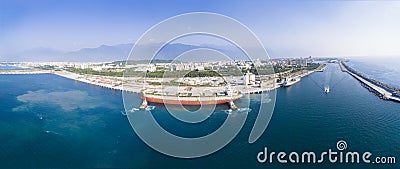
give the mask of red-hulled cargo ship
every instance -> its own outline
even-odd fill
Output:
[[[150,92],[152,93],[143,92],[142,99],[146,101],[146,102],[161,103],[167,104],[186,105],[204,105],[221,104],[228,103],[238,99],[242,97],[243,95],[237,92],[232,92],[229,86],[228,88],[227,86],[226,91],[218,93],[213,94],[215,95],[207,96],[191,96],[191,95],[187,93],[184,95],[167,95],[162,93],[158,93]]]
[[[189,105],[203,105],[218,104],[222,104],[230,102],[238,99],[242,97],[242,95],[240,94],[233,96],[214,96],[216,97],[209,96],[195,97],[189,96],[181,97],[177,96],[159,95],[147,94],[143,94],[142,99],[146,100],[147,102],[160,103],[168,104]]]

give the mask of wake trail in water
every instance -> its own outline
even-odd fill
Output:
[[[48,130],[44,130],[44,132],[48,134],[61,135],[60,133],[53,131]]]
[[[350,76],[345,76],[343,77],[338,81],[331,86],[331,88],[335,88],[339,83],[340,85],[340,81],[341,82],[349,77]]]
[[[338,71],[334,71],[337,69],[332,69],[332,67],[329,67],[324,73],[324,80],[323,85],[319,84],[312,76],[309,76],[309,77],[313,83],[317,86],[322,90],[326,91],[327,88],[334,89],[336,86],[349,77],[350,76],[346,76],[348,75],[343,76],[337,81],[332,82],[332,80],[337,79],[340,77]]]
[[[240,113],[248,113],[252,110],[249,108],[238,108],[235,110],[231,109],[221,110],[227,114]]]
[[[138,109],[140,108],[132,108],[131,110],[125,111],[121,111],[121,114],[125,116],[127,116],[128,113],[132,113],[138,111],[143,111],[143,110]],[[150,111],[155,109],[156,106],[147,106],[144,111]]]
[[[313,79],[310,75],[309,77],[314,84],[322,90],[324,90],[324,86],[323,88],[320,84],[317,83],[315,79]]]

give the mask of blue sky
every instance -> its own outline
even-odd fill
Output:
[[[7,55],[37,48],[48,48],[65,51],[70,51],[90,47],[96,47],[104,44],[109,45],[128,43],[133,43],[148,29],[159,22],[176,15],[189,12],[210,12],[219,13],[234,18],[248,27],[258,36],[272,57],[301,56],[400,56],[400,2],[358,2],[336,1],[305,1],[301,2],[291,1],[280,2],[248,1],[183,0],[171,1],[121,1],[87,0],[83,1],[75,0],[30,0],[24,1],[0,0],[0,55]]]

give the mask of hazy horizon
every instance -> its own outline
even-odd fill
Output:
[[[31,2],[5,0],[0,3],[0,61],[13,60],[16,56],[25,58],[34,57],[41,59],[40,52],[47,53],[54,55],[99,47],[103,45],[114,46],[121,44],[133,44],[148,29],[160,22],[176,15],[191,12],[210,12],[217,13],[231,17],[242,23],[256,34],[265,47],[271,58],[289,57],[324,56],[343,57],[356,56],[388,57],[393,59],[400,56],[400,30],[400,21],[400,2],[352,2],[343,1],[269,2],[257,1],[249,3],[242,1],[199,1],[189,2],[173,1],[163,2],[145,1],[141,2],[115,1],[54,1],[42,0]],[[33,52],[38,52],[37,56],[27,56]],[[44,61],[49,58],[43,56]]]

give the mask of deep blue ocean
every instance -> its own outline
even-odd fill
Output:
[[[124,109],[121,91],[102,88],[49,74],[39,75],[0,75],[0,168],[65,168],[91,168],[96,167],[107,168],[111,167],[116,168],[126,167],[133,168],[321,168],[399,168],[400,152],[400,103],[382,100],[361,86],[359,82],[346,73],[341,72],[337,64],[330,64],[326,72],[318,72],[302,78],[301,82],[291,87],[278,89],[275,108],[272,118],[265,132],[257,142],[249,145],[248,138],[256,118],[260,102],[255,95],[251,95],[250,111],[245,124],[237,137],[223,149],[211,155],[194,159],[182,159],[166,156],[152,149],[140,140],[131,127],[126,116],[121,113]],[[291,152],[314,151],[318,153],[335,148],[338,140],[346,140],[349,151],[372,152],[373,156],[395,156],[398,164],[332,164],[327,162],[320,164],[293,164],[267,163],[261,164],[257,161],[256,154],[267,146],[269,150]],[[227,109],[227,105],[220,105],[212,115],[203,123],[202,127],[188,128],[180,126],[167,112],[163,105],[157,104],[152,113],[161,125],[183,135],[197,135],[193,132],[202,134],[211,132],[218,128],[228,115],[222,111]],[[332,91],[327,95],[322,88],[328,84]],[[379,80],[379,72],[365,72]],[[391,78],[387,78],[387,83],[400,84]],[[359,63],[351,61],[354,66]]]

